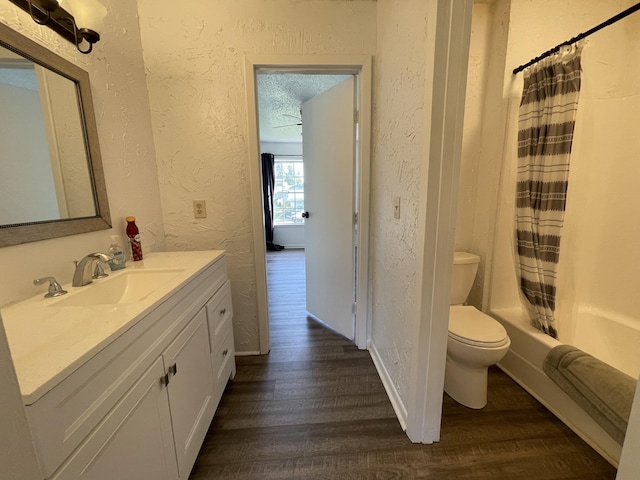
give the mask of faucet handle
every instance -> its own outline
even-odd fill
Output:
[[[96,262],[96,264],[93,275],[92,276],[93,279],[101,279],[106,277],[109,276],[104,270],[100,263],[101,262]]]
[[[40,285],[47,281],[49,282],[49,287],[48,292],[45,296],[45,298],[57,297],[68,293],[67,291],[63,290],[61,286],[54,277],[42,277],[44,278],[37,279],[33,281],[33,285]]]

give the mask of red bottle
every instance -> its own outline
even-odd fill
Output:
[[[129,216],[125,218],[127,222],[126,233],[128,238],[131,246],[132,257],[133,261],[138,261],[143,260],[143,255],[141,246],[139,230],[135,222],[135,216]]]

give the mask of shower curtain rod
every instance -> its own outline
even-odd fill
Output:
[[[559,51],[560,47],[566,45],[570,45],[608,26],[613,24],[631,14],[639,10],[640,10],[640,3],[638,3],[605,21],[587,31],[576,36],[558,45],[536,57],[525,64],[521,65],[513,70],[514,75],[522,71],[526,68]]]

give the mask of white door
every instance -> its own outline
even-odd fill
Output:
[[[307,311],[347,338],[354,340],[355,258],[354,228],[355,128],[355,77],[352,77],[304,103],[302,107],[304,174],[305,180],[305,233],[306,300]]]

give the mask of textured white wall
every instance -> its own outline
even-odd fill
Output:
[[[503,154],[508,103],[503,95],[505,69],[512,67],[506,64],[507,41],[509,32],[509,22],[510,0],[498,0],[492,4],[490,20],[490,37],[488,47],[488,66],[486,70],[486,78],[482,119],[482,133],[480,157],[478,165],[477,190],[475,209],[476,218],[474,223],[472,251],[480,256],[481,260],[475,282],[468,300],[469,303],[483,309],[487,309],[489,289],[485,287],[491,269],[489,267],[494,249],[496,210],[501,201],[498,197],[498,187],[500,182],[501,164],[495,158],[501,158]]]
[[[374,71],[373,145],[371,215],[371,295],[372,341],[386,368],[403,403],[407,403],[410,352],[415,331],[415,324],[412,317],[415,303],[416,235],[421,163],[425,128],[424,120],[427,116],[423,110],[425,89],[427,1],[384,0],[378,2],[378,47]],[[395,196],[401,197],[401,219],[394,219],[392,204]]]
[[[146,243],[160,249],[164,248],[164,232],[160,206],[154,146],[150,123],[149,110],[135,5],[126,0],[102,0],[108,11],[102,33],[102,40],[90,55],[81,55],[74,47],[47,28],[37,26],[27,14],[7,2],[0,3],[0,21],[88,71],[90,75],[99,137],[114,229],[8,247],[0,248],[0,263],[3,267],[3,273],[0,277],[0,305],[29,297],[43,291],[43,287],[32,286],[33,279],[53,274],[61,283],[70,283],[73,272],[73,261],[92,251],[108,249],[111,233],[124,234],[124,216],[131,214],[136,215]]]
[[[372,1],[274,0],[267,2],[259,0],[182,2],[177,16],[175,2],[168,0],[139,0],[140,21],[157,153],[164,217],[168,248],[175,250],[222,248],[227,250],[234,305],[234,329],[237,352],[259,351],[255,269],[250,197],[249,162],[260,160],[248,158],[246,105],[244,81],[244,54],[374,54],[376,45],[375,28],[376,3]],[[192,202],[195,198],[207,200],[208,218],[196,221],[192,215]]]
[[[455,246],[455,250],[471,251],[474,242],[473,235],[475,219],[475,211],[478,187],[477,181],[482,142],[483,128],[483,111],[489,62],[489,49],[492,6],[488,4],[474,4],[473,12],[469,58],[467,86],[465,100],[465,109],[462,152],[460,170]]]
[[[494,2],[474,3],[468,72],[458,204],[455,246],[457,250],[470,251],[480,256],[481,261],[473,288],[467,302],[481,309],[485,306],[484,289],[486,266],[489,261],[493,246],[495,214],[498,201],[498,189],[501,163],[495,159],[502,157],[506,108],[506,101],[503,97],[503,84],[508,26],[509,0],[498,0]]]

